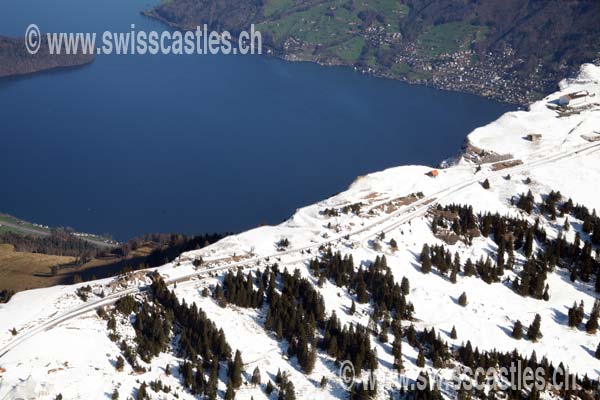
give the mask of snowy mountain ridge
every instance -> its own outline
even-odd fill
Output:
[[[359,303],[356,292],[317,277],[308,263],[328,250],[352,256],[356,267],[369,268],[376,258],[383,255],[396,283],[406,277],[411,284],[407,298],[414,306],[413,318],[402,322],[404,328],[412,324],[418,331],[434,328],[449,345],[457,348],[468,341],[480,350],[517,351],[528,357],[535,351],[538,361],[544,356],[555,365],[563,362],[574,373],[596,379],[600,376],[600,361],[594,356],[600,337],[566,325],[570,306],[583,300],[586,319],[597,296],[593,282],[571,281],[568,270],[557,268],[547,275],[549,301],[519,295],[511,285],[527,258],[517,253],[515,270],[507,270],[499,282],[487,283],[478,277],[459,274],[455,284],[441,272],[423,274],[420,255],[424,246],[443,245],[463,261],[496,255],[498,244],[484,235],[453,241],[432,231],[432,219],[446,212],[440,208],[453,204],[471,205],[476,214],[489,212],[540,223],[550,240],[563,237],[572,244],[578,231],[584,241],[583,221],[568,215],[550,219],[541,212],[527,213],[514,204],[520,195],[531,191],[537,204],[542,204],[552,190],[592,210],[599,208],[597,183],[600,179],[600,67],[586,63],[577,78],[563,81],[559,91],[532,105],[528,111],[511,112],[468,135],[465,155],[453,166],[436,172],[425,166],[402,166],[360,177],[345,192],[298,210],[289,220],[278,226],[265,226],[226,238],[211,246],[181,255],[178,259],[156,270],[179,298],[202,309],[224,334],[233,352],[241,350],[245,382],[237,391],[236,398],[268,398],[264,385],[268,378],[274,382],[278,371],[287,372],[294,385],[297,398],[344,398],[349,396],[338,373],[340,367],[327,352],[319,352],[312,373],[306,374],[286,349],[289,344],[265,328],[266,310],[229,304],[223,307],[214,295],[217,284],[222,285],[224,271],[262,271],[275,263],[291,272],[297,269],[323,297],[327,316],[334,312],[342,324],[371,325],[373,302]],[[174,350],[180,337],[176,334],[167,348],[148,362],[139,361],[145,372],[127,364],[119,372],[115,367],[124,350],[109,337],[109,330],[134,347],[136,335],[131,318],[117,318],[116,327],[108,329],[106,319],[95,311],[100,307],[117,316],[112,304],[129,294],[142,301],[152,281],[145,271],[136,271],[131,276],[17,293],[9,303],[0,306],[0,399],[54,399],[59,393],[66,399],[110,398],[116,390],[122,398],[139,397],[139,384],[159,380],[171,388],[170,393],[149,391],[149,398],[194,398],[194,394],[183,387],[179,365],[185,360]],[[391,341],[382,343],[373,332],[371,344],[376,350],[378,366],[374,373],[378,384],[377,398],[397,397],[402,382],[395,370]],[[516,340],[510,335],[517,320],[528,326],[539,313],[543,336],[538,341]],[[420,352],[403,338],[403,376],[415,380],[422,368],[417,366]],[[567,107],[557,105],[561,96],[585,90],[587,97]],[[228,376],[220,368],[218,397],[226,397]],[[249,384],[255,367],[262,372],[263,385]],[[462,292],[469,298],[465,307],[458,303]],[[90,286],[86,302],[79,294]],[[442,392],[446,398],[456,397],[456,392]],[[321,388],[321,378],[326,376],[328,383]],[[535,241],[533,249],[541,249],[541,242]],[[174,371],[166,374],[167,363]],[[454,327],[458,338],[450,337]],[[449,370],[440,374],[451,378]]]

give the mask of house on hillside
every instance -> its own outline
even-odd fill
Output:
[[[540,134],[529,134],[526,136],[526,140],[536,143],[541,141],[542,139],[542,135]]]
[[[580,91],[578,92],[574,92],[563,95],[558,99],[558,104],[561,106],[576,106],[584,103],[589,95],[589,92],[585,91]]]

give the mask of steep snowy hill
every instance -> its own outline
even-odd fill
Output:
[[[342,342],[332,345],[329,317],[334,313],[341,324],[368,327],[367,364],[376,361],[377,398],[401,397],[400,389],[418,378],[421,364],[443,382],[450,381],[457,372],[455,365],[466,366],[464,344],[482,351],[517,352],[528,359],[535,352],[537,363],[545,357],[554,367],[562,363],[571,373],[597,380],[600,376],[600,361],[595,356],[600,337],[593,329],[586,329],[598,291],[600,221],[593,210],[599,209],[600,155],[600,67],[584,64],[578,78],[562,82],[560,90],[524,111],[512,112],[469,134],[463,156],[449,167],[436,171],[426,166],[402,166],[358,178],[346,192],[299,210],[282,225],[262,227],[227,238],[206,248],[181,255],[177,260],[155,269],[179,301],[165,295],[152,271],[139,271],[117,278],[18,293],[8,304],[0,305],[0,399],[68,399],[145,398],[193,398],[213,384],[219,397],[228,397],[235,383],[233,354],[239,349],[243,361],[242,384],[236,391],[236,398],[269,398],[266,385],[270,380],[275,388],[270,398],[286,397],[286,380],[293,383],[296,398],[347,398],[350,393],[339,375],[340,363],[357,352],[344,354]],[[289,323],[276,322],[286,295],[298,301],[297,309],[286,311]],[[354,270],[341,272],[330,254],[352,257]],[[584,302],[583,320],[570,327],[573,304]],[[528,340],[529,327],[539,313],[541,337]],[[586,96],[572,99],[570,106],[558,106],[560,97],[585,90]],[[402,371],[397,372],[394,341],[402,341]],[[464,394],[441,384],[442,395],[450,399]],[[524,339],[512,338],[516,321],[523,323]],[[387,284],[405,279],[409,282],[400,293]],[[541,397],[556,397],[565,394],[550,386]],[[367,365],[355,372],[358,379],[367,380]],[[311,307],[320,294],[325,313]],[[262,385],[251,384],[255,369],[260,371]],[[236,281],[252,271],[249,287]],[[440,337],[431,339],[424,331],[433,328]],[[224,339],[232,352],[220,359],[214,354],[225,354]],[[224,278],[228,271],[243,273],[237,278]],[[430,257],[434,267],[428,272],[424,258]],[[293,315],[302,320],[303,329],[293,324]],[[308,369],[305,349],[315,362]],[[278,386],[278,371],[287,376]],[[193,344],[196,330],[204,331]],[[358,332],[351,340],[363,340]],[[469,273],[468,261],[476,271]],[[441,257],[434,253],[443,246]]]

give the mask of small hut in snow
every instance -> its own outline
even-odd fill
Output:
[[[571,106],[580,104],[584,102],[589,94],[589,92],[585,91],[578,91],[580,92],[575,92],[563,95],[558,99],[558,104],[562,106]]]
[[[526,140],[533,142],[540,142],[542,139],[542,135],[540,134],[529,134],[526,136]]]

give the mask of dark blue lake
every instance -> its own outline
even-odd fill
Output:
[[[490,122],[513,107],[469,95],[447,92],[364,76],[349,69],[323,67],[307,63],[290,63],[263,56],[149,56],[99,56],[91,65],[78,69],[46,73],[24,78],[0,80],[0,211],[39,223],[98,233],[110,232],[118,240],[149,232],[173,232],[194,233],[243,230],[264,223],[279,223],[299,207],[312,203],[346,188],[356,176],[402,164],[435,164],[458,151],[466,135],[477,126]],[[28,24],[37,23],[43,31],[128,31],[133,22],[138,29],[165,29],[162,25],[138,14],[150,5],[147,1],[131,0],[1,0],[0,34],[22,36]]]

